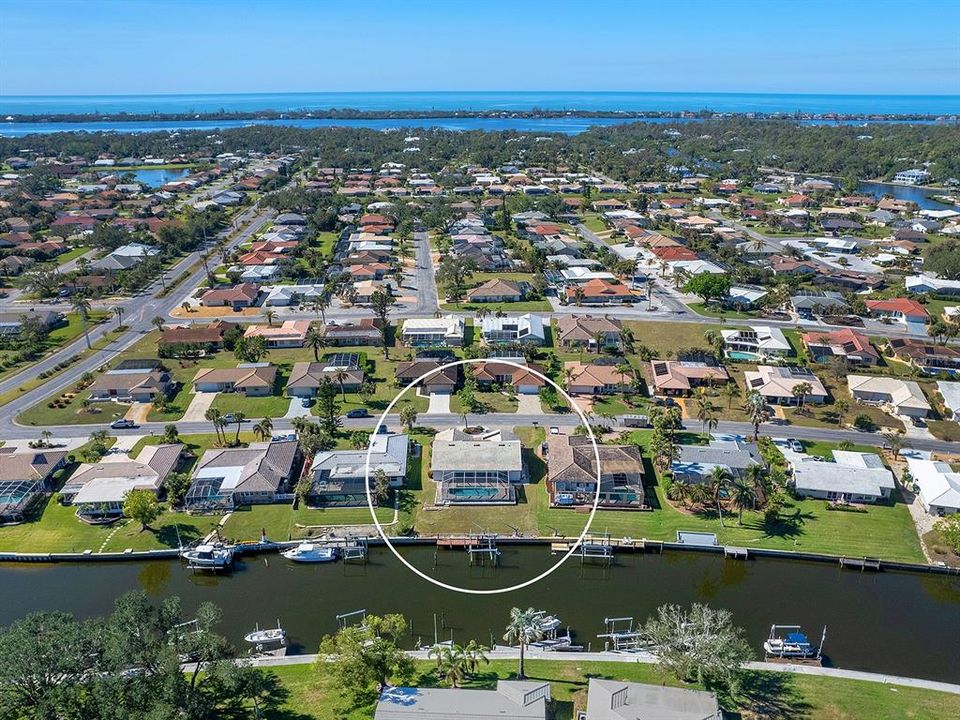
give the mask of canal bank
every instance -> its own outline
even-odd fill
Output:
[[[729,559],[718,553],[621,553],[611,567],[571,560],[538,584],[503,596],[473,596],[441,590],[415,577],[384,548],[372,547],[367,564],[294,565],[274,554],[244,557],[232,576],[191,574],[176,560],[104,563],[10,564],[0,566],[0,624],[6,624],[35,610],[63,610],[84,617],[107,614],[119,594],[139,588],[155,599],[179,595],[188,614],[205,600],[223,608],[222,632],[236,643],[256,624],[268,626],[280,621],[290,634],[292,653],[314,653],[321,637],[336,630],[338,614],[363,609],[371,613],[399,612],[410,620],[409,648],[428,645],[436,640],[477,641],[490,645],[500,641],[510,605],[548,609],[570,627],[577,643],[592,651],[603,650],[604,618],[631,616],[642,622],[664,603],[687,605],[698,602],[730,610],[757,652],[772,623],[800,625],[815,635],[828,626],[827,663],[840,668],[960,683],[960,577],[890,571],[878,573],[841,570],[837,564],[770,558],[755,562]],[[419,568],[453,584],[478,588],[503,587],[536,575],[557,560],[544,547],[504,546],[498,567],[468,565],[464,553],[421,546],[402,547],[403,556]]]

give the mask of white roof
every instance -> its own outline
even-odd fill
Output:
[[[667,264],[675,271],[679,268],[691,275],[708,274],[724,274],[726,271],[719,266],[711,262],[704,260],[690,260],[686,261],[674,261]]]
[[[907,291],[923,292],[927,289],[940,290],[948,289],[955,290],[960,290],[960,281],[955,281],[943,279],[925,274],[909,276],[905,278],[905,287]]]
[[[613,280],[615,276],[611,273],[603,271],[594,271],[585,267],[576,266],[565,268],[559,271],[562,278],[569,282],[578,282],[596,279]]]
[[[921,495],[927,506],[933,505],[960,510],[960,473],[953,472],[948,463],[927,460],[907,459],[910,474],[920,491]]]
[[[404,320],[403,327],[403,334],[420,334],[427,333],[442,334],[448,337],[461,337],[464,333],[464,319],[453,315],[448,315],[440,318],[413,318]]]
[[[753,303],[766,296],[769,293],[764,289],[745,286],[731,286],[727,297],[737,299],[741,299]]]
[[[836,492],[851,495],[882,497],[884,489],[891,490],[895,487],[894,475],[883,464],[881,459],[876,454],[841,451],[834,451],[835,462],[831,463],[803,459],[793,464],[794,481],[798,491]]]
[[[778,327],[764,326],[752,326],[744,328],[721,330],[721,335],[726,343],[739,342],[756,342],[759,350],[776,350],[789,352],[792,348],[782,331]],[[756,339],[743,335],[751,331],[756,334]]]
[[[856,393],[865,393],[887,396],[887,401],[896,407],[905,407],[930,410],[930,406],[926,399],[920,386],[915,381],[907,381],[897,378],[877,376],[847,375],[848,390],[856,397]]]
[[[955,413],[960,411],[960,382],[938,381],[937,384],[938,391],[943,398],[947,409]]]
[[[543,322],[539,315],[528,314],[512,317],[503,317],[487,316],[474,321],[479,323],[482,333],[503,332],[506,326],[515,326],[519,337],[524,338],[532,337],[541,339],[545,337]]]

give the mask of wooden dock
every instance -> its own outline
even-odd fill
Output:
[[[852,569],[880,571],[882,569],[880,559],[876,558],[863,557],[859,558],[839,557],[839,566],[844,569],[848,568]]]

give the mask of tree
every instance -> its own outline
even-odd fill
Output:
[[[374,474],[374,482],[373,493],[378,505],[386,502],[389,497],[391,488],[389,478],[386,473],[382,468],[377,468]]]
[[[368,616],[363,624],[350,626],[339,630],[336,635],[324,637],[320,644],[316,670],[318,674],[332,679],[335,686],[348,695],[356,705],[372,701],[390,681],[407,682],[412,679],[414,671],[413,661],[399,645],[400,640],[407,634],[407,624],[402,615],[387,615],[382,617]]]
[[[543,612],[530,608],[523,610],[514,606],[510,611],[510,616],[503,639],[509,645],[519,644],[519,664],[518,679],[525,679],[524,666],[526,646],[542,639],[544,634],[541,623]]]
[[[737,524],[742,526],[742,514],[745,509],[751,509],[756,505],[757,493],[756,487],[753,483],[740,480],[736,480],[729,485],[728,492],[731,502],[738,511],[738,517]]]
[[[204,415],[205,419],[213,424],[217,438],[218,444],[224,444],[226,439],[221,436],[220,430],[221,428],[220,422],[222,418],[221,412],[216,408],[209,408]]]
[[[179,505],[182,501],[191,484],[192,480],[188,473],[178,472],[173,472],[168,475],[163,484],[167,494],[167,498],[170,503],[174,505]]]
[[[342,366],[335,369],[333,376],[333,380],[338,383],[340,388],[343,402],[346,402],[345,389],[344,383],[350,377],[346,370]]]
[[[117,318],[117,324],[118,331],[122,326],[122,320],[124,309],[122,306],[115,306],[112,311]]]
[[[371,296],[371,306],[379,327],[384,355],[385,359],[388,359],[389,350],[388,345],[390,327],[388,318],[390,307],[396,303],[396,299],[388,292],[382,289],[378,289]]]
[[[800,410],[804,407],[804,403],[806,396],[812,392],[812,385],[808,382],[800,382],[793,386],[791,393],[793,397],[797,399]]]
[[[320,426],[327,435],[334,436],[341,424],[340,411],[340,406],[335,388],[329,378],[324,378],[319,385],[317,393],[318,403],[318,413],[320,420]]]
[[[454,303],[459,303],[465,295],[467,281],[472,278],[477,264],[472,260],[447,254],[441,261],[436,273],[436,280],[445,290],[447,297]]]
[[[350,433],[350,437],[349,438],[351,446],[355,449],[360,450],[367,448],[369,444],[371,432],[363,430],[357,430]]]
[[[269,328],[273,326],[273,321],[276,319],[277,315],[276,311],[269,309],[264,311],[263,316],[267,320]]]
[[[888,449],[889,449],[895,461],[898,459],[901,451],[906,445],[904,432],[885,432],[882,436]]]
[[[834,403],[834,409],[837,415],[837,422],[842,427],[844,423],[843,422],[846,415],[849,410],[850,406],[849,402],[843,398],[837,398]]]
[[[165,425],[162,439],[165,444],[174,444],[179,442],[179,432],[176,424],[172,423]]]
[[[754,440],[759,440],[759,429],[760,425],[768,421],[770,416],[765,398],[758,392],[754,390],[749,392],[746,398],[745,407],[749,420],[754,428]]]
[[[265,441],[271,437],[273,432],[273,424],[271,418],[265,417],[260,420],[252,429],[255,437],[261,442]]]
[[[252,337],[241,337],[236,341],[234,349],[235,356],[242,362],[253,363],[259,363],[269,352],[265,338],[261,336],[254,336]]]
[[[960,514],[956,513],[945,518],[939,520],[935,523],[934,528],[940,536],[942,540],[948,544],[956,554],[960,554]]]
[[[655,616],[647,620],[642,629],[642,635],[653,647],[660,666],[681,681],[700,683],[707,687],[735,693],[738,688],[742,664],[751,658],[752,653],[741,629],[733,625],[730,611],[713,609],[706,605],[694,604],[688,612],[676,605],[664,605],[659,607]]]
[[[438,679],[456,689],[467,676],[466,660],[463,650],[459,645],[455,644],[451,646],[434,645],[428,652],[428,658],[436,658]]]
[[[155,316],[151,321],[151,323],[159,332],[163,332],[165,322],[163,318],[159,316]]]
[[[705,305],[709,304],[711,300],[722,300],[728,296],[731,285],[730,275],[723,274],[701,273],[690,278],[683,287],[684,292],[691,293],[700,297]]]
[[[71,299],[71,306],[73,310],[79,314],[82,324],[85,341],[88,349],[93,349],[89,337],[89,314],[91,307],[89,299],[83,293],[77,293]]]
[[[238,411],[233,414],[233,421],[236,425],[236,432],[234,444],[239,446],[239,436],[242,425],[246,420],[246,415],[242,412]]]
[[[924,263],[924,270],[938,275],[947,280],[960,280],[960,241],[953,239],[948,239],[933,246],[927,251]]]
[[[733,401],[740,397],[741,394],[740,389],[736,382],[726,382],[721,389],[721,393],[727,401],[727,409],[731,408]]]
[[[150,523],[157,519],[161,513],[159,503],[154,492],[144,489],[135,489],[128,491],[123,497],[123,514],[140,523],[142,532],[148,528]]]
[[[358,394],[361,400],[365,405],[369,403],[376,391],[376,385],[369,379],[364,379],[358,390]]]
[[[400,410],[399,417],[400,420],[407,428],[411,432],[417,420],[418,414],[415,408],[412,404],[407,404]]]
[[[328,341],[322,328],[311,324],[306,334],[305,339],[306,345],[313,350],[315,361],[319,362],[319,351],[328,346]]]
[[[330,300],[325,294],[312,299],[308,306],[310,310],[316,313],[317,317],[321,318],[322,322],[326,325],[325,314],[326,309],[329,307]]]
[[[721,499],[728,487],[731,479],[730,473],[728,469],[721,465],[715,465],[707,477],[707,481],[711,496],[716,507],[721,526],[724,527],[724,523],[722,511]]]

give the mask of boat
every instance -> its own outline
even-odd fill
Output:
[[[313,563],[335,562],[339,557],[339,552],[338,548],[310,543],[300,543],[302,544],[282,552],[282,556],[289,560],[296,562]]]
[[[281,628],[278,621],[277,628],[261,629],[257,625],[255,630],[245,635],[244,638],[246,642],[256,645],[263,645],[286,644],[286,631]]]
[[[222,570],[230,568],[233,564],[236,550],[231,546],[220,544],[215,545],[209,544],[202,544],[192,548],[188,548],[180,550],[180,557],[187,561],[188,567],[193,569]]]
[[[807,660],[814,659],[818,660],[821,656],[823,644],[826,634],[825,626],[819,647],[814,646],[799,626],[781,625],[772,625],[769,638],[763,642],[763,647],[767,658],[780,659]],[[781,635],[781,631],[786,633]]]

